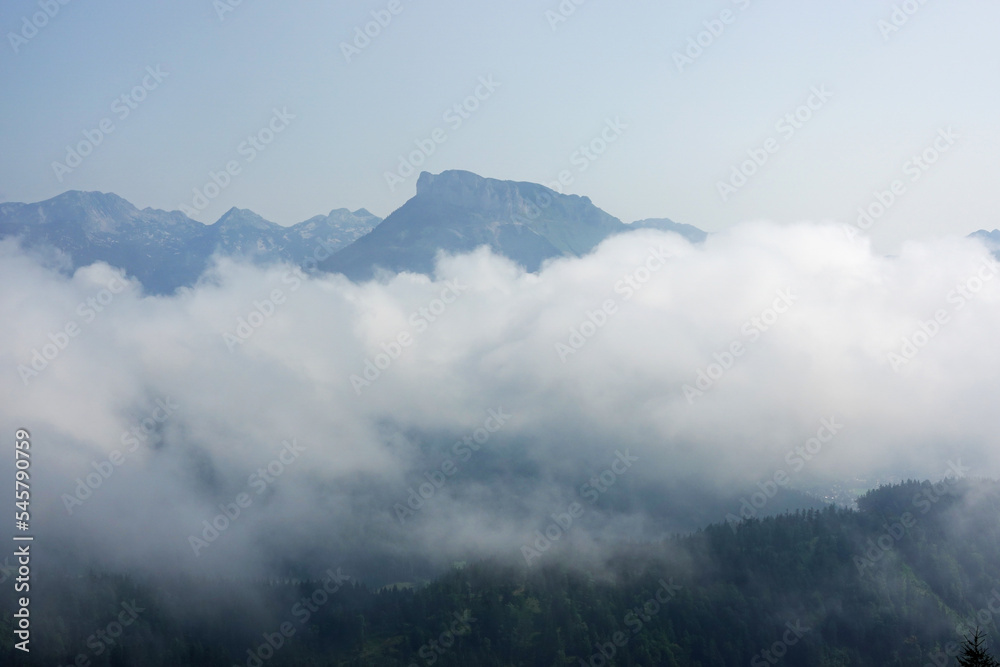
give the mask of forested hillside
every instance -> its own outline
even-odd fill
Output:
[[[547,558],[530,567],[491,560],[458,566],[428,585],[371,589],[332,568],[323,579],[308,582],[148,581],[103,572],[68,578],[42,574],[34,598],[32,650],[29,661],[18,651],[20,664],[161,665],[580,665],[699,665],[922,666],[957,654],[957,644],[973,625],[981,625],[991,639],[1000,637],[993,619],[1000,610],[1000,483],[954,479],[934,485],[913,481],[872,491],[859,500],[857,511],[831,507],[741,523],[735,527],[723,524],[657,544],[619,546],[609,552],[604,569],[580,569],[563,558]],[[13,664],[10,580],[3,585],[4,609],[0,663]]]

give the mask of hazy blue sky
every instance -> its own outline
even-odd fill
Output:
[[[870,231],[881,247],[892,248],[904,239],[998,227],[995,199],[1000,143],[1000,42],[996,38],[1000,6],[995,0],[806,2],[747,0],[696,3],[587,0],[557,24],[546,11],[559,12],[560,0],[507,3],[376,1],[341,3],[301,0],[286,3],[246,0],[222,14],[229,0],[174,0],[162,3],[9,0],[0,7],[0,65],[5,101],[0,110],[0,201],[38,201],[70,189],[113,191],[141,207],[192,208],[194,192],[234,160],[240,171],[196,217],[210,223],[231,206],[246,207],[284,225],[341,207],[365,207],[383,217],[414,194],[415,175],[390,190],[385,175],[438,128],[445,139],[416,171],[459,168],[498,178],[552,183],[566,169],[572,180],[564,191],[589,195],[598,206],[625,220],[663,216],[715,231],[749,218],[852,220],[897,178],[905,189]],[[778,150],[724,202],[717,185],[771,137]],[[106,119],[115,129],[59,181],[53,166]],[[808,100],[814,87],[832,93],[793,134],[775,124]],[[380,11],[392,18],[349,63],[341,48]],[[904,166],[949,126],[958,138],[938,143],[948,149],[925,171]],[[256,156],[245,141],[271,124],[276,109],[295,115]],[[499,83],[466,118],[444,113],[476,92],[481,77]],[[604,133],[615,140],[592,162],[576,151],[600,137],[609,119],[625,125]],[[680,70],[675,59],[707,26],[722,34],[702,34],[703,52]],[[144,82],[150,90],[139,90],[132,110],[116,100]],[[894,6],[914,12],[890,32]],[[37,14],[37,35],[23,24]],[[710,23],[727,10],[728,24]],[[146,69],[167,73],[158,83]]]

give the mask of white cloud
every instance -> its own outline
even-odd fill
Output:
[[[358,286],[339,276],[306,279],[285,266],[262,269],[222,260],[202,285],[175,297],[146,297],[130,282],[89,322],[76,309],[115,278],[112,268],[96,264],[65,278],[8,243],[0,245],[1,314],[0,360],[5,368],[0,420],[7,432],[23,426],[33,433],[34,513],[39,530],[106,563],[228,568],[351,545],[424,554],[516,550],[550,513],[562,510],[621,447],[642,460],[592,513],[580,535],[663,529],[655,500],[677,481],[722,492],[770,478],[791,449],[815,434],[821,419],[837,414],[846,426],[794,481],[889,474],[935,476],[957,458],[984,475],[998,473],[996,427],[1000,280],[989,279],[960,300],[955,286],[975,278],[990,255],[980,243],[966,239],[907,244],[896,258],[878,256],[833,225],[752,223],[712,237],[702,246],[692,246],[677,236],[646,230],[610,238],[588,257],[553,261],[535,276],[485,251],[440,259],[435,279],[407,274]],[[453,451],[453,443],[483,424],[488,409],[501,407],[512,418],[441,487],[413,521],[400,526],[392,509]],[[126,451],[121,434],[140,425],[166,396],[181,406],[132,453],[70,517],[61,499],[115,450]],[[194,558],[187,537],[243,491],[254,501],[203,555]],[[72,320],[81,330],[26,387],[15,369]],[[293,437],[306,451],[258,496],[247,480]],[[948,319],[910,361],[894,371],[888,357],[942,309]],[[737,341],[745,351],[692,402],[683,390]],[[578,350],[562,359],[556,348],[609,299],[616,307]],[[257,308],[271,313],[244,343],[229,346],[223,336]],[[749,322],[765,316],[781,289],[794,294],[794,304],[763,329]],[[385,367],[359,394],[350,377],[364,374],[366,359]],[[673,255],[664,266],[642,274],[652,247]],[[629,299],[620,283],[625,276],[648,277]],[[464,287],[450,303],[437,304],[450,282]],[[260,306],[281,289],[282,302]],[[407,333],[410,344],[391,346]]]

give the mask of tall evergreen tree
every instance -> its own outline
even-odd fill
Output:
[[[985,640],[978,626],[974,631],[971,638],[967,636],[963,645],[962,652],[957,659],[959,664],[963,667],[1000,667],[1000,663],[987,652],[985,646]]]

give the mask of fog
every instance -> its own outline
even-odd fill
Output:
[[[434,563],[489,554],[519,559],[544,528],[578,502],[580,511],[559,539],[581,548],[619,539],[655,539],[684,526],[703,498],[726,498],[778,484],[806,490],[842,481],[896,476],[941,479],[958,464],[995,477],[1000,462],[995,423],[1000,363],[997,265],[981,242],[958,238],[907,244],[896,257],[884,257],[838,224],[751,222],[692,245],[677,235],[644,230],[609,238],[587,257],[558,259],[533,275],[485,249],[464,256],[440,256],[434,277],[401,273],[359,285],[337,275],[306,275],[292,266],[257,267],[220,258],[197,286],[169,297],[146,297],[140,285],[101,263],[67,274],[58,257],[27,254],[11,241],[0,243],[3,381],[0,422],[8,435],[23,427],[32,433],[33,526],[48,555],[109,567],[256,576],[298,568],[319,573],[354,554]],[[4,481],[13,478],[13,462],[0,462]],[[724,522],[725,511],[710,510],[707,520]]]

